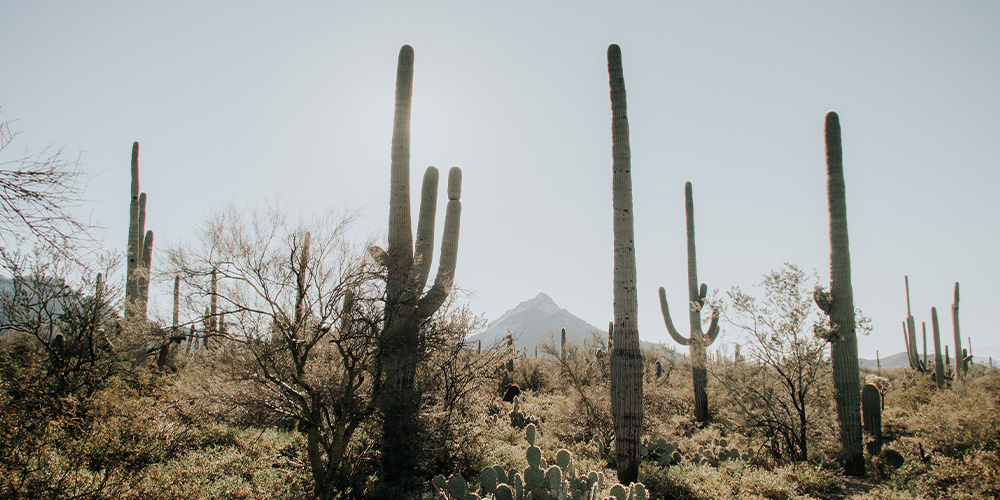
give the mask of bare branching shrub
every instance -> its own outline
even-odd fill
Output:
[[[763,295],[759,298],[749,295],[737,287],[728,293],[730,305],[725,314],[725,320],[746,335],[748,342],[742,352],[748,362],[723,365],[713,373],[728,393],[726,404],[729,420],[736,423],[740,431],[764,440],[773,458],[779,461],[808,459],[810,443],[815,443],[829,430],[827,417],[831,406],[830,365],[825,356],[827,342],[813,333],[814,328],[821,328],[823,320],[813,304],[813,286],[806,280],[805,273],[793,265],[787,264],[782,269],[765,275],[761,284]]]
[[[608,348],[603,339],[596,335],[591,335],[582,345],[568,341],[565,346],[565,351],[561,353],[553,343],[545,343],[539,349],[558,364],[561,379],[572,398],[575,408],[564,418],[570,425],[559,428],[564,434],[559,437],[568,440],[585,441],[598,440],[605,448],[609,447],[613,438],[608,385]]]
[[[0,118],[0,249],[10,252],[14,249],[38,243],[68,259],[83,262],[85,255],[78,252],[82,249],[79,243],[93,243],[89,233],[95,228],[73,216],[71,211],[81,204],[84,185],[81,181],[82,173],[79,168],[79,158],[68,160],[61,149],[49,147],[35,153],[15,153],[10,146],[19,133],[11,130],[11,122]]]
[[[229,402],[271,414],[275,421],[290,421],[306,438],[308,460],[317,497],[326,498],[349,487],[357,487],[366,475],[365,464],[370,462],[372,447],[357,440],[374,413],[371,382],[379,377],[374,368],[376,341],[382,318],[382,291],[378,284],[378,267],[364,249],[352,246],[344,236],[353,218],[332,213],[306,223],[291,224],[279,210],[265,209],[243,213],[232,207],[208,219],[196,246],[170,250],[171,269],[194,294],[217,302],[217,317],[226,316],[225,324],[208,330],[225,376],[236,383],[227,384]]]

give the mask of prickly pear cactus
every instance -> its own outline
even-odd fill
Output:
[[[435,477],[432,483],[443,498],[455,500],[487,499],[498,500],[599,500],[606,498],[600,494],[606,487],[606,478],[603,473],[594,471],[581,475],[577,475],[571,451],[563,449],[556,452],[554,464],[549,464],[543,459],[541,450],[536,446],[537,428],[532,424],[527,426],[525,436],[529,446],[526,450],[525,456],[528,467],[521,471],[512,470],[506,471],[500,466],[484,468],[479,477],[481,486],[478,492],[469,492],[465,480],[457,476],[446,479],[442,476]],[[625,500],[648,500],[648,494],[643,486],[637,483],[626,488],[616,484],[625,494]]]

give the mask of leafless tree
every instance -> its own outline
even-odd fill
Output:
[[[35,153],[14,153],[11,146],[18,133],[12,130],[10,121],[4,119],[0,124],[0,248],[9,252],[33,239],[78,261],[80,256],[72,251],[82,250],[77,244],[67,246],[67,242],[83,239],[90,242],[89,233],[94,227],[73,216],[71,211],[81,203],[84,185],[81,181],[82,173],[79,167],[79,158],[67,159],[62,149],[49,147]]]
[[[276,418],[292,422],[307,437],[307,454],[314,482],[315,495],[329,499],[359,461],[355,434],[374,412],[371,394],[376,337],[382,320],[382,291],[376,278],[378,267],[363,248],[352,246],[345,236],[353,217],[330,213],[310,223],[291,224],[279,210],[265,209],[243,213],[231,207],[208,219],[196,246],[169,251],[170,265],[190,294],[208,301],[213,294],[218,303],[217,315],[227,320],[216,332],[215,350],[231,369],[230,376],[245,387],[243,404],[264,405]],[[217,286],[211,284],[211,274],[217,274]]]

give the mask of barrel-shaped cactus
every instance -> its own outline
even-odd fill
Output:
[[[846,474],[854,476],[863,476],[865,472],[862,443],[862,432],[860,408],[860,394],[861,390],[850,260],[847,223],[846,192],[843,172],[841,132],[838,114],[830,111],[826,117],[825,133],[828,181],[828,207],[830,219],[831,269],[831,285],[828,293],[817,289],[816,301],[820,308],[830,317],[831,330],[828,339],[831,344],[835,399],[840,429],[841,455]]]
[[[643,370],[637,323],[637,303],[630,151],[626,97],[620,48],[612,43],[607,52],[612,116],[612,167],[614,259],[613,310],[614,311],[613,340],[610,358],[610,378],[612,415],[616,447],[615,456],[619,480],[624,483],[635,482],[638,477],[640,435],[642,419]]]
[[[685,201],[687,244],[687,254],[690,337],[683,337],[673,325],[664,287],[659,287],[659,296],[662,316],[669,334],[680,345],[689,347],[690,352],[695,403],[695,416],[699,423],[704,424],[709,421],[707,390],[707,360],[706,349],[717,337],[719,330],[719,314],[717,310],[712,310],[710,326],[703,333],[702,324],[702,310],[706,303],[707,285],[698,283],[696,257],[693,194],[692,184],[688,181],[685,185]]]
[[[872,444],[869,450],[870,455],[874,456],[878,454],[882,447],[881,419],[882,403],[882,395],[877,386],[870,384],[866,384],[862,390],[861,397],[864,429],[872,438]]]

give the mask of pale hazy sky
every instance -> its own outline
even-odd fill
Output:
[[[962,282],[962,328],[976,347],[1000,346],[993,313],[1000,272],[997,251],[1000,210],[1000,2],[990,2],[865,1],[630,2],[628,7],[596,2],[1,2],[0,12],[0,113],[24,133],[14,145],[35,151],[51,143],[82,154],[92,218],[107,227],[104,245],[125,250],[131,143],[140,140],[141,188],[149,194],[147,223],[160,249],[192,239],[194,226],[223,204],[254,205],[279,196],[293,211],[339,207],[360,209],[359,236],[386,233],[395,62],[401,44],[415,47],[411,177],[415,201],[423,167],[460,165],[465,172],[457,284],[475,292],[471,307],[492,319],[541,291],[591,324],[605,326],[612,316],[611,126],[606,51],[610,42],[621,45],[630,119],[641,338],[670,344],[660,317],[656,288],[664,285],[673,304],[686,300],[683,185],[694,183],[699,276],[711,289],[748,288],[767,272],[789,261],[830,280],[823,132],[824,113],[834,109],[841,115],[855,301],[874,321],[875,333],[858,341],[864,357],[903,351],[900,322],[905,318],[903,275],[909,273],[915,319],[929,322],[930,306],[937,306],[949,338],[953,282]],[[168,294],[160,292],[157,307],[167,308]]]

